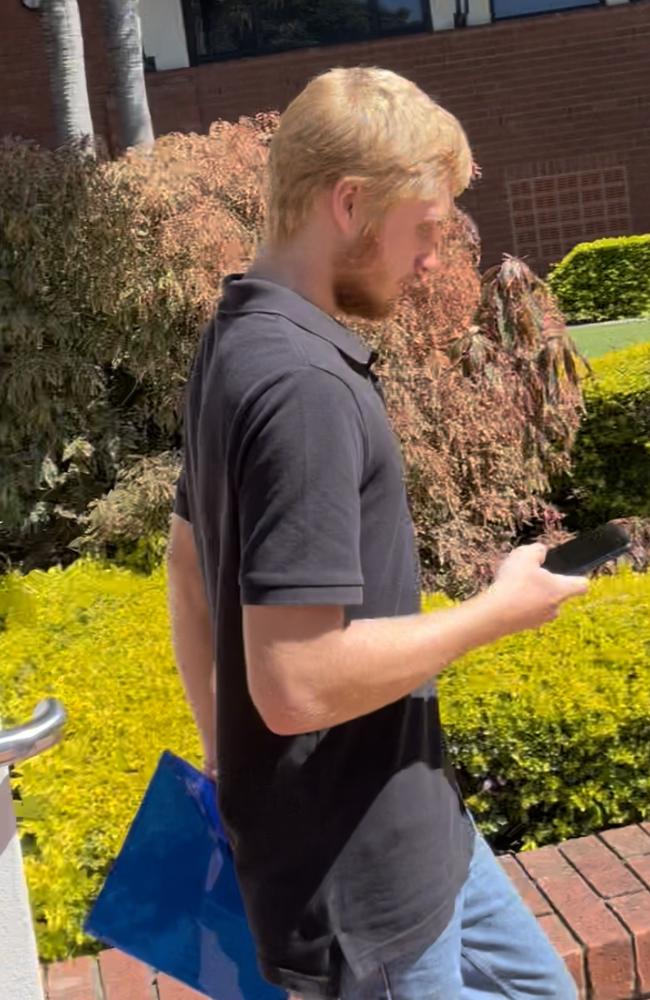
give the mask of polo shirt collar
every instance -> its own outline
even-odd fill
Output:
[[[223,285],[223,296],[219,306],[219,313],[226,315],[261,313],[282,316],[308,332],[330,342],[347,358],[369,369],[377,358],[377,354],[363,343],[358,337],[323,311],[289,288],[270,281],[237,274],[225,278]]]

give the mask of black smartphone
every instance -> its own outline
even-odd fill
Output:
[[[543,568],[553,573],[571,576],[585,576],[605,563],[620,557],[631,549],[631,541],[628,535],[619,525],[608,524],[594,530],[584,533],[565,543],[549,550]]]

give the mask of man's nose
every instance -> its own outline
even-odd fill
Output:
[[[432,250],[424,254],[418,256],[416,260],[416,272],[419,276],[425,274],[439,266],[439,256],[435,249]]]

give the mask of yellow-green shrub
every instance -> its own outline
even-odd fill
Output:
[[[12,575],[0,581],[0,610],[6,629],[0,636],[0,714],[4,720],[24,721],[40,698],[51,695],[61,699],[70,715],[65,740],[56,749],[22,765],[13,783],[19,794],[25,862],[42,958],[59,958],[87,946],[81,931],[82,920],[110,862],[115,856],[161,751],[167,747],[198,762],[199,744],[172,660],[165,603],[164,572],[158,569],[149,577],[81,560],[64,571],[34,572],[23,578]]]
[[[600,239],[592,242],[578,244],[550,271],[548,281],[567,319],[573,323],[604,321],[646,315],[650,310],[650,234]]]
[[[123,838],[161,751],[166,747],[198,763],[198,739],[176,675],[169,642],[163,568],[148,577],[83,559],[66,569],[0,579],[0,713],[5,723],[24,720],[43,695],[59,696],[70,714],[66,737],[59,747],[22,765],[14,776],[29,881],[41,955],[50,960],[91,948],[81,932],[82,920]],[[596,582],[590,597],[566,609],[558,622],[533,635],[516,637],[467,657],[441,678],[442,707],[452,752],[482,826],[498,845],[540,843],[647,816],[650,797],[650,669],[646,661],[650,640],[650,577],[628,574]],[[427,610],[448,603],[438,596],[425,600]]]
[[[502,847],[531,847],[650,817],[650,576],[625,572],[593,582],[590,595],[565,608],[558,621],[537,632],[511,637],[493,646],[470,654],[443,675],[440,684],[442,711],[451,751],[473,810],[493,844]]]

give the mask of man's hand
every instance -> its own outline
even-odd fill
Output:
[[[203,774],[212,780],[216,782],[217,776],[217,772],[216,759],[208,760],[210,759],[204,757]]]
[[[590,582],[584,577],[572,577],[553,574],[542,568],[548,550],[542,543],[519,547],[507,557],[498,570],[495,581],[486,595],[493,601],[496,613],[503,624],[505,633],[513,633],[536,628],[555,619],[562,604],[568,600],[586,594]]]

